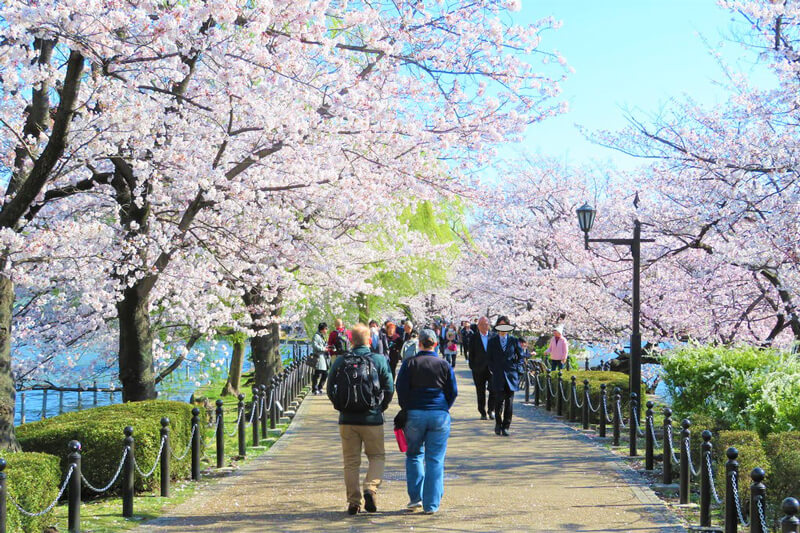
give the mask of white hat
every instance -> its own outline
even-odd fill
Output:
[[[562,325],[557,325],[554,329],[554,331],[558,332],[559,334],[563,336],[564,332],[564,326]]]

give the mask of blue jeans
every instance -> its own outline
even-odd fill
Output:
[[[450,433],[450,416],[448,412],[443,410],[409,410],[406,424],[404,429],[408,445],[408,449],[406,453],[406,466],[407,488],[411,503],[422,501],[425,511],[437,511],[444,491],[444,462],[448,438]]]

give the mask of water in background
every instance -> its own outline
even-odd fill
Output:
[[[110,370],[106,375],[100,374],[92,382],[65,383],[52,376],[47,380],[56,386],[67,387],[85,387],[116,388],[115,392],[66,392],[34,390],[17,392],[14,424],[39,420],[44,417],[49,418],[62,413],[122,402],[122,395],[118,382],[111,381],[115,375]],[[198,343],[198,349],[207,355],[200,360],[184,361],[181,366],[158,385],[159,399],[182,401],[188,401],[195,390],[213,380],[227,375],[233,346],[224,341],[220,341],[211,346]],[[293,355],[293,345],[282,343],[281,348],[282,361],[286,362],[291,360]],[[253,367],[250,356],[250,348],[248,343],[243,364],[243,374],[252,371]],[[89,362],[84,361],[84,365],[88,366]],[[83,357],[91,357],[90,353]]]

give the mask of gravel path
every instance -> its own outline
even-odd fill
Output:
[[[445,494],[440,512],[432,516],[406,512],[404,455],[398,452],[390,424],[386,423],[387,459],[385,479],[378,497],[379,513],[348,516],[341,470],[341,452],[334,410],[324,396],[308,396],[289,430],[268,453],[246,464],[241,470],[205,488],[169,514],[142,525],[138,532],[205,532],[396,531],[435,532],[480,531],[660,532],[665,533],[682,532],[664,505],[626,469],[624,462],[542,410],[522,404],[522,393],[518,393],[511,438],[494,436],[493,421],[479,421],[471,375],[462,360],[456,370],[461,392],[451,413],[453,421],[446,462]],[[391,421],[397,409],[396,401],[386,417]]]

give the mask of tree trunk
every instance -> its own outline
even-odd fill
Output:
[[[251,350],[255,371],[255,380],[258,385],[268,385],[273,376],[281,370],[282,366],[280,351],[280,328],[277,320],[282,311],[280,307],[281,297],[280,293],[268,305],[260,289],[254,288],[247,292],[243,298],[245,303],[250,309],[250,314],[254,329],[258,334],[251,338]]]
[[[276,323],[260,328],[260,335],[251,338],[251,350],[253,357],[255,372],[255,379],[257,384],[268,384],[272,377],[282,369],[282,363],[280,353],[280,331],[279,324]]]
[[[245,341],[237,336],[233,343],[233,351],[229,369],[229,373],[227,381],[221,393],[222,396],[238,396],[240,390],[243,364],[245,349]]]
[[[14,429],[15,397],[16,393],[11,368],[11,331],[14,296],[14,286],[12,281],[4,276],[0,275],[0,450],[8,450],[19,451],[20,447],[17,441]]]
[[[152,350],[153,344],[153,336],[150,325],[149,300],[147,296],[141,296],[137,283],[123,292],[123,298],[117,305],[119,324],[119,375],[123,388],[123,402],[148,400],[157,398]]]

